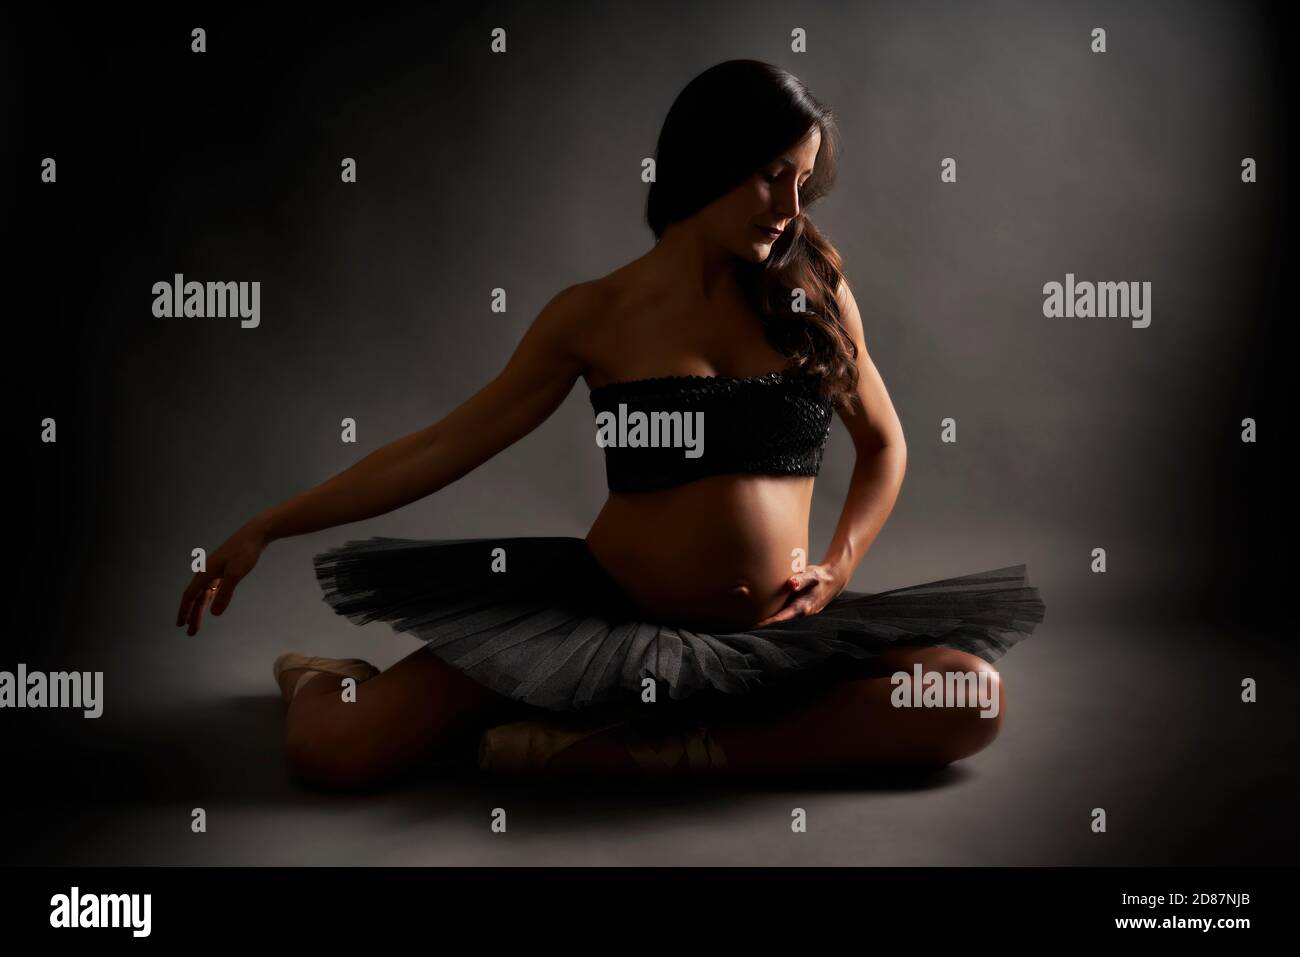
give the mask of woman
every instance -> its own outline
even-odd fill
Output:
[[[805,213],[834,183],[836,146],[831,116],[792,75],[759,61],[739,60],[718,64],[691,81],[673,104],[659,138],[646,216],[658,242],[649,252],[605,277],[564,289],[541,310],[501,374],[442,420],[373,452],[343,473],[251,519],[217,550],[185,590],[176,623],[197,632],[207,601],[219,616],[270,541],[379,515],[423,497],[460,478],[543,423],[581,377],[591,391],[611,494],[586,537],[440,541],[380,538],[350,542],[315,557],[326,600],[356,623],[382,619],[428,644],[382,674],[363,660],[282,655],[274,669],[288,704],[288,755],[301,778],[323,786],[346,787],[387,781],[462,743],[478,742],[481,767],[673,774],[943,765],[986,747],[1001,726],[1004,693],[990,663],[1043,619],[1044,606],[1018,566],[868,596],[844,588],[892,510],[905,471],[906,448],[898,417],[865,345],[861,316],[836,252]],[[833,412],[838,412],[857,449],[852,484],[830,546],[820,562],[807,563],[812,488]],[[891,674],[918,669],[978,679],[997,699],[938,707],[899,707]],[[653,445],[646,422],[663,427]]]

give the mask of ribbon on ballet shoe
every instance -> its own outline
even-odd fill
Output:
[[[670,770],[676,766],[686,752],[681,740],[675,733],[654,735],[629,728],[622,739],[626,749],[640,767],[646,770],[657,773]]]
[[[486,729],[479,736],[478,765],[482,770],[509,771],[545,769],[556,755],[585,739],[609,730],[616,730],[619,741],[638,767],[655,775],[662,775],[678,767],[684,759],[689,770],[698,771],[727,767],[727,758],[719,741],[700,723],[666,731],[660,726],[643,727],[632,721],[624,720],[576,725],[530,719],[507,723]]]
[[[624,746],[640,767],[653,773],[661,773],[675,769],[685,756],[687,768],[692,771],[702,771],[727,767],[725,750],[704,724],[696,722],[684,728],[668,730],[641,729],[628,725],[623,734]]]
[[[297,680],[287,699],[291,701],[306,683],[317,674],[324,673],[353,678],[359,683],[380,673],[380,669],[362,659],[352,658],[342,659],[319,656],[308,656],[293,652],[288,652],[278,656],[273,665],[273,675],[278,685],[283,672],[288,670],[303,669],[303,673]]]
[[[699,724],[685,737],[684,744],[689,767],[696,770],[725,768],[727,764],[726,752],[718,739],[712,735],[705,725]]]
[[[484,730],[480,735],[478,754],[478,766],[484,770],[517,771],[541,769],[547,767],[554,756],[582,740],[617,726],[618,722],[574,727],[532,719],[527,719],[496,726]]]

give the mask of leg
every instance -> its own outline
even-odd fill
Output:
[[[737,709],[731,716],[721,709],[705,721],[712,736],[726,752],[725,774],[897,768],[938,768],[984,749],[998,735],[1005,711],[1005,690],[994,666],[973,655],[948,648],[901,645],[880,656],[869,676],[843,680],[812,694],[802,693],[769,707]],[[897,671],[909,671],[918,662],[924,671],[989,673],[998,705],[996,716],[984,717],[978,706],[934,708],[895,708],[890,699],[895,687],[888,677]],[[587,770],[597,766],[619,775],[642,773],[612,735],[602,734],[586,739],[554,756],[551,767]],[[675,770],[683,775],[691,773],[683,760]]]
[[[1005,712],[1005,690],[1000,676],[993,666],[974,655],[949,648],[902,646],[880,656],[881,676],[850,679],[836,684],[808,702],[802,702],[775,715],[755,720],[717,721],[709,728],[726,750],[729,766],[737,770],[788,771],[881,768],[938,768],[974,754],[992,742],[1000,730]],[[997,703],[996,716],[983,716],[978,706],[927,708],[898,708],[890,701],[895,688],[888,677],[896,671],[910,671],[917,662],[925,672],[988,672]]]
[[[305,782],[324,788],[354,788],[388,781],[414,769],[442,751],[473,736],[484,726],[528,716],[531,710],[480,685],[434,655],[426,648],[420,648],[383,672],[357,685],[355,702],[344,702],[340,693],[341,677],[320,673],[304,685],[290,704],[287,722],[287,757],[295,773]]]

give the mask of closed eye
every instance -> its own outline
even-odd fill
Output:
[[[781,174],[764,174],[764,178],[769,184],[773,184],[781,178]],[[798,188],[801,192],[805,188],[811,175],[805,177],[799,184]]]

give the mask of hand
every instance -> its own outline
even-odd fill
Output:
[[[176,627],[188,624],[187,636],[198,633],[206,603],[212,598],[212,615],[221,615],[230,603],[235,586],[251,571],[268,543],[265,533],[258,526],[250,524],[240,529],[208,557],[205,571],[196,573],[183,594],[176,620]]]
[[[786,603],[775,613],[759,622],[755,628],[798,617],[817,614],[844,588],[847,580],[830,565],[808,565],[803,572],[793,575],[785,584],[790,593]]]

